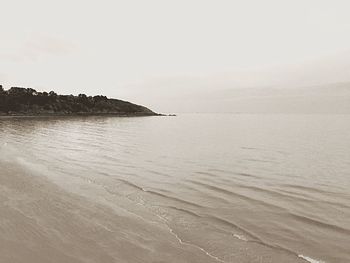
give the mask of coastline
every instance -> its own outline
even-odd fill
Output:
[[[57,117],[142,117],[163,116],[167,116],[169,115],[154,113],[139,112],[137,113],[126,113],[122,112],[124,113],[58,113],[32,114],[0,114],[0,119],[15,118],[35,118],[40,117],[44,118]]]
[[[0,159],[0,167],[2,171],[0,178],[1,187],[0,198],[0,211],[3,219],[0,223],[0,245],[2,249],[0,256],[0,262],[14,262],[18,263],[31,262],[54,262],[81,263],[89,261],[96,262],[140,262],[141,257],[143,262],[155,262],[159,257],[166,262],[175,263],[179,262],[184,263],[189,261],[208,263],[212,262],[204,253],[193,247],[184,247],[168,232],[168,228],[161,221],[157,224],[141,219],[127,210],[111,204],[92,200],[76,193],[68,191],[44,175],[27,168],[13,161],[8,161]],[[145,245],[141,240],[150,240]],[[115,234],[125,232],[125,236]]]

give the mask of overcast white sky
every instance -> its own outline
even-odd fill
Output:
[[[153,107],[162,110],[162,104],[157,104],[155,93],[167,94],[169,100],[188,89],[195,87],[204,92],[232,88],[236,85],[245,86],[268,85],[277,73],[281,76],[281,68],[293,73],[301,65],[312,65],[324,60],[338,58],[342,64],[348,65],[342,57],[348,56],[350,47],[350,0],[227,0],[171,0],[137,0],[120,1],[116,0],[62,0],[58,1],[42,0],[14,0],[8,1],[0,0],[0,84],[7,86],[20,86],[31,87],[41,90],[55,90],[61,93],[71,93],[104,94],[109,96],[130,99],[143,104],[151,103]],[[329,81],[337,81],[337,76]],[[338,81],[347,81],[343,78]]]

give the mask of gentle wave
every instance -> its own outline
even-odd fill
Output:
[[[263,116],[231,115],[212,118],[189,116],[180,116],[175,119],[159,118],[139,119],[93,118],[15,120],[0,121],[0,175],[5,172],[5,166],[18,167],[26,171],[28,177],[39,174],[68,191],[89,200],[85,205],[93,210],[99,205],[108,206],[113,212],[105,207],[100,211],[111,219],[106,222],[97,214],[93,226],[111,233],[109,243],[122,234],[125,242],[129,242],[137,247],[139,240],[149,255],[160,248],[153,242],[162,241],[173,246],[169,253],[181,255],[187,250],[201,258],[196,262],[212,262],[218,259],[227,262],[308,262],[312,263],[331,262],[350,262],[350,254],[346,245],[350,242],[349,176],[350,164],[348,160],[350,146],[349,117],[327,117],[327,126],[322,116],[310,118],[303,116]],[[49,194],[39,202],[33,204],[33,209],[39,213],[46,210],[45,200],[50,200]],[[145,225],[146,231],[150,224],[155,235],[149,230],[150,237],[138,237]],[[19,235],[38,237],[39,233],[24,233],[25,229],[19,228]],[[12,234],[17,228],[10,222],[3,222]],[[128,222],[137,219],[138,223],[129,229]],[[23,202],[22,207],[26,207],[25,199],[17,199],[11,203]],[[114,223],[122,219],[122,230]],[[65,226],[58,223],[51,228],[59,232],[56,228]],[[181,243],[181,250],[172,250]],[[63,210],[70,206],[61,204]],[[33,194],[41,189],[32,189]],[[124,209],[123,216],[117,214]],[[79,209],[73,213],[79,216]],[[167,261],[166,257],[158,260]]]

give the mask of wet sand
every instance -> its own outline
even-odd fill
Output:
[[[145,213],[144,217],[123,208],[123,204],[118,211],[86,198],[68,192],[43,177],[17,167],[12,163],[1,162],[0,183],[0,212],[1,216],[0,225],[0,262],[18,263],[59,262],[175,262],[236,262],[274,262],[281,260],[288,262],[306,262],[283,250],[275,252],[273,248],[264,247],[258,244],[251,244],[249,250],[239,241],[241,237],[237,236],[236,241],[228,240],[234,248],[232,255],[222,259],[214,255],[223,253],[219,249],[209,252],[200,246],[184,240],[172,229],[167,224],[165,218],[151,218]],[[188,238],[199,238],[204,233],[194,230]],[[190,234],[177,229],[182,236]],[[219,234],[214,239],[220,238]]]
[[[216,262],[201,251],[193,247],[180,244],[178,240],[170,234],[166,226],[160,222],[156,224],[150,224],[135,216],[130,213],[119,214],[112,210],[67,192],[42,177],[37,176],[6,163],[1,163],[0,182],[0,212],[1,216],[0,225],[0,262],[22,263],[53,262],[165,262]]]

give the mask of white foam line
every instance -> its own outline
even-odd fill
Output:
[[[211,254],[203,248],[194,244],[183,241],[173,230],[173,229],[169,227],[165,218],[161,216],[156,214],[157,217],[162,221],[163,221],[169,230],[170,233],[177,239],[180,244],[185,245],[191,246],[196,248],[200,250],[206,254],[206,255],[215,260],[222,263],[226,263],[226,262],[219,258]],[[121,208],[131,214],[132,214],[146,222],[154,224],[158,224],[158,222],[150,220],[151,221],[146,220],[142,217],[133,212],[130,211],[124,208]],[[145,207],[142,203],[139,202],[135,204],[138,205]]]
[[[170,228],[165,218],[157,214],[155,214],[160,220],[164,222],[170,233],[177,239],[180,244],[185,245],[191,246],[197,249],[198,249],[204,253],[209,257],[217,261],[222,263],[226,263],[226,262],[218,257],[211,254],[203,248],[194,244],[184,241],[176,234],[172,228]],[[132,214],[137,217],[143,221],[153,224],[158,224],[158,222],[151,220],[147,220],[145,219],[141,216],[122,207],[120,208],[122,209],[131,214]],[[316,260],[306,256],[302,255],[298,255],[299,258],[301,258],[310,263],[327,263],[324,261]],[[244,236],[236,234],[233,234],[234,237],[240,240],[244,241],[248,241]],[[146,207],[143,202],[140,202],[140,201],[135,204],[141,206],[146,208]],[[125,197],[131,201],[135,202],[135,200],[130,199],[128,195]],[[148,191],[141,187],[142,191],[146,192]]]
[[[157,214],[154,214],[162,221],[163,221],[169,230],[170,233],[177,239],[180,244],[185,245],[191,246],[198,249],[204,253],[209,257],[217,261],[222,263],[226,263],[226,262],[218,257],[211,254],[203,248],[194,244],[184,241],[174,232],[172,228],[170,228],[165,218]],[[324,261],[316,260],[306,256],[300,254],[298,257],[301,258],[310,263],[327,263]],[[158,222],[151,220],[145,220],[144,218],[137,214],[126,209],[121,207],[121,208],[129,213],[134,215],[144,221],[150,223],[154,224],[158,224]],[[233,236],[240,240],[244,241],[248,241],[244,236],[236,234],[233,234]],[[142,206],[146,208],[144,204],[139,201],[135,204]],[[126,198],[134,202],[136,201],[131,199],[130,199],[127,195]],[[143,192],[147,192],[148,191],[143,188],[141,188]]]
[[[172,228],[170,228],[165,218],[157,214],[154,214],[162,221],[163,221],[169,230],[170,233],[177,239],[180,244],[190,246],[195,248],[198,249],[204,253],[209,257],[217,261],[222,263],[226,263],[226,262],[218,257],[213,255],[207,251],[203,248],[194,244],[183,241],[174,231]],[[135,215],[145,221],[146,221],[145,219],[138,215],[132,212],[125,209],[127,211]],[[145,207],[145,205],[140,202],[137,202],[136,205],[139,205]],[[141,187],[140,187],[143,192],[148,192],[147,190]],[[155,223],[158,224],[158,222],[152,221],[147,221],[147,222],[151,223]],[[135,200],[131,200],[128,196],[126,196],[129,200],[133,201]]]
[[[167,223],[166,219],[158,215],[157,215],[167,226],[169,230],[170,233],[177,239],[180,244],[185,245],[191,246],[198,249],[204,253],[211,258],[219,262],[226,263],[225,261],[219,258],[218,257],[211,254],[203,248],[194,244],[184,241],[174,232],[172,228],[171,229]]]
[[[244,236],[236,234],[233,234],[233,236],[240,240],[244,241],[248,241]]]
[[[306,256],[302,255],[298,255],[298,257],[303,259],[311,263],[326,263],[323,261],[316,260]]]

